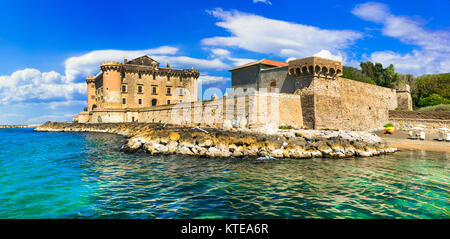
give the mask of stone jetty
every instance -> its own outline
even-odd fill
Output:
[[[153,155],[158,154],[179,154],[210,157],[262,157],[285,158],[302,158],[325,157],[337,158],[358,157],[367,157],[394,152],[398,150],[388,145],[384,140],[372,133],[355,131],[300,130],[279,130],[269,134],[256,130],[235,129],[227,130],[215,128],[204,128],[162,124],[138,123],[114,123],[92,124],[70,123],[58,123],[48,122],[34,129],[38,131],[59,132],[98,132],[119,134],[126,137],[128,141],[122,146],[122,151],[129,153],[140,151],[145,151]]]

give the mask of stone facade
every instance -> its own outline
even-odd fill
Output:
[[[412,111],[413,109],[412,104],[412,100],[410,92],[410,86],[406,84],[401,84],[396,87],[397,97],[398,108],[401,110],[407,110]]]
[[[246,95],[230,95],[226,97],[214,100],[193,102],[140,108],[96,109],[89,112],[82,112],[73,118],[75,122],[84,123],[109,123],[132,122],[163,123],[177,124],[181,125],[225,127],[223,123],[229,121],[231,125],[235,127],[254,128],[264,127],[268,125],[275,129],[281,126],[290,126],[294,128],[301,128],[303,124],[301,102],[300,96],[296,95],[269,93],[253,93]]]
[[[164,68],[159,66],[159,63],[147,56],[143,56],[130,61],[125,59],[123,63],[115,62],[103,62],[100,67],[101,72],[95,76],[86,78],[88,97],[88,111],[99,109],[143,108],[153,106],[175,104],[181,102],[189,102],[197,100],[197,80],[199,76],[199,71],[193,69],[174,69],[169,66]]]

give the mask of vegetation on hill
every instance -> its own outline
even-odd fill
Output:
[[[343,77],[354,80],[391,88],[395,88],[397,85],[406,83],[410,85],[413,104],[414,108],[425,107],[450,104],[450,73],[424,75],[416,77],[410,74],[402,74],[395,72],[394,66],[392,64],[385,68],[379,63],[373,63],[369,61],[364,62],[360,62],[361,71],[358,68],[343,66]],[[444,110],[450,108],[447,106],[440,106],[435,108],[428,108],[423,110],[431,110],[435,109],[440,110]]]

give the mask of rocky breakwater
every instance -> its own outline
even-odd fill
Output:
[[[187,127],[161,124],[126,123],[94,124],[60,123],[48,122],[36,128],[37,131],[63,132],[100,132],[117,134],[127,137],[127,142],[122,146],[122,151],[129,153],[140,151],[145,151],[151,154],[179,154],[212,157],[262,157],[285,158],[305,158],[322,157],[343,158],[357,156],[366,157],[395,152],[397,149],[389,146],[379,137],[374,134],[364,132],[344,131],[308,130],[281,130],[271,134],[267,134],[253,130],[225,130],[214,128]]]

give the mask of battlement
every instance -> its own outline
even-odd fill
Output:
[[[122,64],[123,63],[112,61],[104,61],[106,62],[102,62],[101,65],[102,66],[117,66]]]
[[[288,62],[288,74],[297,78],[309,77],[313,76],[327,78],[333,78],[341,76],[343,69],[342,62],[314,56],[300,59],[292,60]]]

